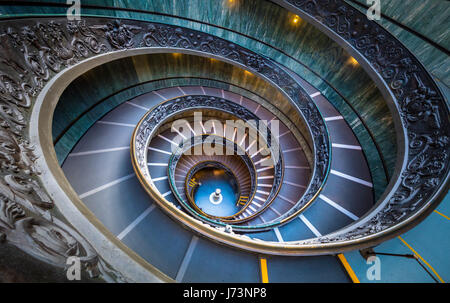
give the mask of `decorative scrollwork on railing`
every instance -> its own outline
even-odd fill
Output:
[[[137,128],[136,135],[136,156],[139,166],[145,167],[146,159],[146,146],[151,138],[150,134],[154,132],[167,118],[173,115],[184,111],[196,109],[213,109],[223,111],[245,121],[251,120],[255,122],[254,128],[259,129],[259,121],[258,117],[242,106],[233,102],[221,98],[199,95],[193,95],[178,98],[165,102],[154,109],[145,118]],[[271,149],[273,154],[278,156],[275,166],[275,175],[281,178],[282,174],[282,156],[279,150],[279,146],[277,140],[271,143],[271,131],[267,128],[267,133],[263,139],[267,141],[267,146]],[[144,171],[144,174],[148,177],[148,173]]]
[[[66,265],[67,257],[79,257],[82,265],[92,278],[100,276],[109,281],[126,281],[121,275],[108,267],[86,240],[72,228],[53,215],[54,202],[39,183],[40,173],[35,164],[37,158],[25,132],[28,125],[29,112],[35,97],[52,75],[69,66],[84,56],[73,47],[77,42],[75,36],[72,40],[73,45],[65,38],[60,24],[53,22],[39,23],[32,21],[24,25],[9,25],[3,21],[0,25],[0,165],[1,170],[0,183],[0,243],[6,241],[35,257],[63,269]],[[95,50],[95,40],[90,41],[91,52]]]
[[[65,231],[69,234],[65,243],[76,243],[70,237],[81,243],[67,248],[67,254],[77,251],[73,247],[84,247],[77,253],[90,259],[88,252],[93,252],[75,231],[54,218],[51,213],[53,202],[45,193],[35,162],[36,156],[27,131],[31,108],[42,89],[56,74],[85,60],[101,54],[135,48],[167,48],[193,51],[203,54],[213,56],[244,66],[274,83],[292,100],[310,127],[316,160],[313,178],[303,199],[312,199],[319,190],[329,167],[330,148],[325,125],[315,105],[294,79],[268,59],[235,44],[206,33],[169,25],[139,21],[84,17],[82,21],[68,22],[65,18],[8,20],[0,22],[0,134],[1,200],[0,241],[14,241],[18,247],[40,256],[39,248],[28,248],[17,239],[39,234],[27,231],[37,228],[48,231],[42,233],[49,247],[53,246],[51,235]],[[444,98],[430,76],[417,59],[398,41],[380,26],[367,20],[364,15],[341,0],[281,0],[277,2],[306,15],[338,36],[360,54],[378,74],[386,84],[385,89],[392,95],[405,131],[405,165],[394,179],[399,178],[399,182],[394,185],[379,204],[384,206],[378,212],[368,214],[365,221],[358,221],[344,232],[297,244],[334,243],[357,239],[362,243],[363,237],[373,235],[394,227],[425,210],[445,185],[449,167],[449,111]],[[19,236],[19,222],[23,222],[24,218],[32,218]],[[62,251],[52,251],[57,255]]]
[[[93,277],[101,276],[108,281],[126,281],[121,275],[108,267],[104,261],[100,258],[92,247],[80,234],[57,218],[50,212],[55,205],[48,195],[44,192],[36,181],[30,178],[25,178],[10,174],[4,176],[0,183],[0,243],[7,241],[33,256],[63,269],[69,257],[79,257],[84,269]]]
[[[380,25],[367,19],[365,15],[341,0],[275,0],[280,4],[295,12],[311,18],[338,36],[362,56],[385,84],[384,88],[392,95],[402,123],[402,127],[406,130],[404,163],[407,165],[392,179],[401,181],[392,187],[384,200],[378,202],[384,208],[366,215],[369,220],[360,220],[343,231],[301,243],[307,244],[336,242],[357,239],[384,231],[391,228],[399,228],[406,219],[414,216],[428,208],[433,197],[445,188],[445,181],[449,171],[449,155],[450,151],[449,138],[449,109],[444,97],[431,77],[422,65],[408,49]]]
[[[244,66],[265,77],[281,88],[297,105],[308,122],[319,130],[324,124],[319,113],[308,96],[293,79],[269,60],[237,45],[205,33],[175,26],[139,21],[84,17],[81,21],[70,21],[62,17],[52,17],[52,20],[46,19],[23,18],[15,20],[0,21],[0,161],[2,184],[0,191],[2,202],[2,223],[0,229],[0,239],[8,241],[15,239],[18,230],[10,227],[30,216],[37,219],[29,220],[28,227],[45,226],[46,233],[42,233],[52,247],[51,234],[67,231],[67,241],[73,243],[82,239],[74,230],[69,228],[52,216],[49,211],[53,206],[52,200],[46,196],[35,162],[36,158],[33,147],[30,143],[27,130],[29,123],[30,111],[36,98],[47,83],[57,74],[85,60],[101,54],[135,48],[177,48],[195,51],[209,55],[217,56]],[[328,155],[329,147],[326,132],[313,136],[316,151]],[[69,249],[63,253],[70,254],[75,253],[82,256],[84,252],[94,252],[87,242],[79,243],[78,249]],[[317,175],[322,176],[328,167],[328,163],[321,163]],[[18,247],[28,251],[24,244],[14,240]],[[15,186],[12,180],[19,182],[20,186]],[[23,214],[22,208],[28,209]],[[39,248],[35,247],[37,256]]]
[[[136,134],[136,148],[137,158],[141,167],[145,167],[145,147],[150,139],[150,133],[157,129],[158,126],[170,116],[185,111],[195,109],[213,109],[223,111],[245,121],[253,120],[255,123],[254,127],[258,130],[260,121],[257,116],[252,113],[244,107],[225,99],[215,97],[199,95],[199,96],[192,95],[178,98],[165,102],[154,109],[148,115],[141,123],[138,127]],[[269,129],[263,139],[267,141],[267,145],[273,152],[272,154],[278,155],[275,168],[275,174],[281,176],[282,172],[282,156],[279,152],[279,146],[277,140],[271,143],[271,133]]]
[[[159,127],[166,121],[172,117],[185,111],[192,111],[196,109],[211,109],[225,112],[245,121],[252,120],[258,123],[258,119],[256,115],[240,105],[225,99],[201,95],[192,95],[169,100],[165,102],[148,112],[136,127],[132,141],[134,145],[133,152],[138,170],[138,174],[142,174],[146,180],[150,180],[147,164],[147,148],[151,139],[156,133]],[[318,193],[314,191],[308,195],[301,198],[296,205],[283,214],[280,220],[278,219],[266,223],[248,226],[236,225],[232,225],[233,230],[245,232],[264,230],[275,227],[281,223],[281,219],[285,220],[294,218],[296,213],[312,201],[311,198]],[[249,220],[266,209],[276,196],[281,186],[283,175],[283,162],[281,153],[277,152],[279,148],[276,138],[269,147],[272,155],[278,155],[278,160],[274,162],[274,179],[272,188],[261,210],[249,218],[233,220],[240,223]],[[181,141],[178,152],[174,152],[170,158],[168,170],[169,175],[175,171],[176,164],[186,148],[191,148],[191,145]],[[187,205],[180,201],[185,209],[191,214],[203,221],[214,226],[224,226],[222,222],[209,219],[202,215],[197,213]],[[267,138],[271,137],[271,131],[267,130]],[[323,181],[323,178],[319,184],[317,184],[319,189]],[[177,197],[178,201],[182,198]]]

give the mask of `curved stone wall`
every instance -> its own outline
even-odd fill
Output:
[[[90,18],[88,28],[84,23],[67,24],[63,31],[58,31],[59,25],[51,22],[44,24],[40,21],[23,19],[11,27],[5,22],[2,36],[6,42],[1,46],[9,56],[2,63],[2,100],[5,104],[5,123],[1,125],[7,145],[3,145],[5,152],[14,155],[6,158],[2,172],[6,184],[2,192],[8,196],[1,202],[9,205],[18,202],[23,203],[21,197],[38,207],[29,211],[44,211],[35,215],[40,217],[31,224],[32,228],[56,230],[60,234],[66,234],[68,239],[73,235],[80,245],[89,247],[84,239],[68,226],[55,218],[44,216],[46,208],[53,208],[53,201],[41,191],[39,181],[55,200],[58,208],[71,215],[77,209],[79,215],[83,209],[76,203],[80,200],[70,187],[56,162],[51,135],[51,119],[53,111],[64,88],[79,75],[93,66],[122,57],[170,48],[162,41],[148,45],[146,37],[155,33],[155,24],[128,21],[125,25],[114,19],[107,26]],[[396,129],[400,137],[401,157],[397,162],[395,178],[389,186],[389,190],[371,213],[337,233],[297,244],[303,249],[310,249],[317,253],[327,253],[377,244],[417,224],[439,203],[446,188],[448,177],[448,106],[427,72],[408,50],[375,24],[371,27],[359,19],[355,11],[342,5],[343,1],[335,0],[332,7],[323,7],[323,2],[313,1],[316,6],[302,8],[296,11],[317,23],[322,29],[338,36],[338,41],[360,58],[387,98],[389,106],[395,113]],[[276,65],[258,55],[250,55],[241,49],[236,59],[233,55],[236,45],[225,43],[225,53],[212,52],[213,56],[247,66],[271,80],[281,88],[300,106],[310,101],[298,85],[288,77],[272,79],[266,68],[275,69]],[[121,40],[114,36],[118,29],[129,33],[137,28],[141,29],[145,26],[148,31],[137,37],[141,43],[136,47],[132,38]],[[172,27],[172,35],[182,34],[186,30],[192,37],[209,38],[201,32]],[[10,223],[24,222],[25,212],[15,211]],[[357,25],[359,31],[347,32],[348,28],[336,27],[336,20],[345,24]],[[0,234],[1,238],[14,243],[15,230],[10,228],[7,234]],[[78,221],[76,226],[82,234],[91,236],[82,222]],[[85,249],[87,261],[95,257],[95,250]],[[349,36],[357,36],[362,34],[368,34],[368,39],[350,40]],[[383,48],[374,59],[371,48]],[[54,55],[44,44],[48,44],[59,50]],[[189,45],[194,53],[198,44],[194,39]],[[323,154],[325,140],[315,148]],[[121,245],[117,241],[111,240],[108,245]],[[48,257],[60,261],[61,257],[57,255]],[[99,30],[103,34],[93,34],[90,30]],[[221,42],[210,36],[209,42]],[[89,221],[89,226],[96,225],[94,221]],[[366,53],[361,51],[366,47],[370,48]],[[314,112],[314,121],[320,115]],[[91,239],[98,247],[101,243]],[[323,131],[317,136],[326,136]],[[121,264],[121,268],[126,270],[125,264]],[[306,2],[299,0],[295,5]]]

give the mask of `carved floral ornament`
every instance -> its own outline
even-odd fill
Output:
[[[68,256],[81,256],[84,265],[94,276],[100,273],[122,279],[120,275],[108,269],[89,243],[73,229],[52,215],[54,203],[40,183],[39,173],[35,166],[36,157],[28,140],[27,129],[31,106],[42,88],[55,74],[91,57],[118,50],[143,47],[165,47],[195,50],[222,57],[248,67],[270,80],[283,90],[296,104],[313,131],[317,160],[327,167],[329,145],[320,114],[296,82],[282,70],[270,61],[237,45],[201,32],[173,26],[152,23],[84,17],[82,21],[69,22],[64,18],[49,20],[24,19],[0,22],[0,241],[9,241],[21,249],[52,264],[64,266],[63,260]],[[407,133],[407,166],[400,174],[401,184],[393,189],[393,195],[384,208],[367,223],[338,236],[316,238],[311,243],[339,242],[343,240],[356,239],[379,232],[412,215],[423,206],[442,185],[448,171],[449,133],[448,109],[444,99],[428,74],[417,60],[398,41],[374,23],[369,23],[362,14],[340,0],[293,0],[288,2],[306,12],[347,41],[366,58],[388,84],[388,88],[395,97],[398,110]]]
[[[393,195],[382,210],[373,216],[370,221],[356,227],[352,230],[344,233],[321,237],[310,241],[304,241],[303,244],[326,243],[355,239],[374,234],[391,227],[403,220],[415,214],[422,206],[426,206],[430,199],[443,185],[449,170],[449,111],[444,98],[428,73],[416,58],[398,41],[389,33],[374,22],[370,21],[360,12],[341,0],[283,0],[278,2],[283,5],[290,5],[290,9],[297,9],[305,13],[338,35],[360,53],[378,73],[387,84],[387,89],[393,94],[404,127],[407,131],[406,143],[408,147],[407,162],[406,168],[398,175],[401,180],[400,185],[392,189]]]

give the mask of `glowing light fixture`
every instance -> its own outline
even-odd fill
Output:
[[[295,15],[292,20],[292,23],[296,25],[297,24],[300,22],[300,17],[297,15]]]
[[[237,3],[236,4],[237,0],[226,0],[224,1],[226,5],[230,8],[233,8]]]
[[[357,66],[359,64],[357,60],[353,57],[351,57],[348,59],[348,63],[352,65],[353,66]]]

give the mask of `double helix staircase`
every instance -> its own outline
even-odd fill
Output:
[[[180,281],[258,281],[259,255],[237,250],[213,243],[182,228],[159,209],[143,189],[134,175],[127,144],[131,138],[134,128],[146,112],[167,100],[208,91],[208,95],[229,100],[247,108],[266,121],[270,121],[274,116],[262,106],[249,99],[223,90],[205,87],[174,87],[148,93],[123,103],[98,121],[82,138],[64,162],[63,170],[71,183],[94,214],[123,242],[171,278]],[[243,233],[248,237],[264,241],[285,243],[306,239],[332,232],[356,220],[373,205],[373,194],[369,170],[360,146],[348,125],[324,97],[316,93],[315,100],[325,116],[333,146],[332,151],[336,156],[331,163],[331,172],[318,198],[314,203],[296,218],[281,226],[260,231]],[[310,167],[300,145],[291,131],[281,122],[278,140],[283,158],[284,170],[281,188],[273,200],[263,212],[258,213],[258,208],[265,203],[274,178],[272,165],[262,166],[265,156],[254,154],[252,158],[257,174],[257,186],[254,197],[246,210],[235,219],[240,220],[259,214],[251,219],[235,225],[232,220],[226,224],[251,227],[276,221],[278,217],[290,209],[306,190],[310,177]],[[280,272],[274,271],[270,281],[297,280],[307,263],[307,275],[299,280],[314,281],[315,277],[324,281],[349,281],[336,256],[291,258],[273,256],[274,264],[279,264]],[[182,209],[169,184],[168,165],[178,133],[167,128],[153,137],[148,145],[147,162],[153,184],[165,199]],[[242,162],[233,161],[235,156],[182,155],[175,170],[175,181],[180,193],[184,193],[184,178],[192,167],[203,161],[220,161],[239,173],[248,169]],[[200,264],[201,256],[212,253],[217,256],[213,263]],[[248,147],[252,143],[248,137],[235,143]],[[212,266],[211,273],[205,274],[206,268]],[[308,86],[310,95],[315,94],[312,87]],[[163,239],[177,239],[169,243]],[[231,136],[228,140],[234,140],[232,131]],[[288,273],[281,273],[284,267]]]
[[[438,27],[424,36],[416,24],[382,13],[383,22],[370,21],[360,0],[317,0],[225,1],[214,10],[202,1],[177,1],[167,5],[130,1],[113,5],[94,0],[83,5],[81,20],[66,18],[67,4],[52,0],[36,2],[20,1],[0,3],[0,243],[8,248],[0,252],[0,266],[12,267],[10,252],[15,250],[59,272],[59,279],[69,257],[81,258],[85,280],[100,277],[107,281],[251,282],[348,282],[366,278],[366,257],[377,255],[391,270],[382,281],[444,280],[426,259],[448,267],[446,230],[448,199],[440,205],[448,191],[449,165],[449,92],[444,71],[449,52],[441,41],[444,36]],[[238,194],[234,203],[239,210],[231,216],[212,216],[197,207],[194,192],[201,185],[193,176],[203,164],[225,170],[236,179]],[[217,137],[224,146],[226,141],[238,155],[189,154],[185,151],[208,137]],[[241,135],[238,128],[225,123],[228,119],[257,122]],[[415,266],[387,258],[407,256],[412,252]],[[182,131],[169,126],[177,119],[187,119]],[[201,111],[200,129],[190,115]],[[268,126],[271,131],[261,131],[260,125]],[[414,51],[420,44],[423,51]]]

